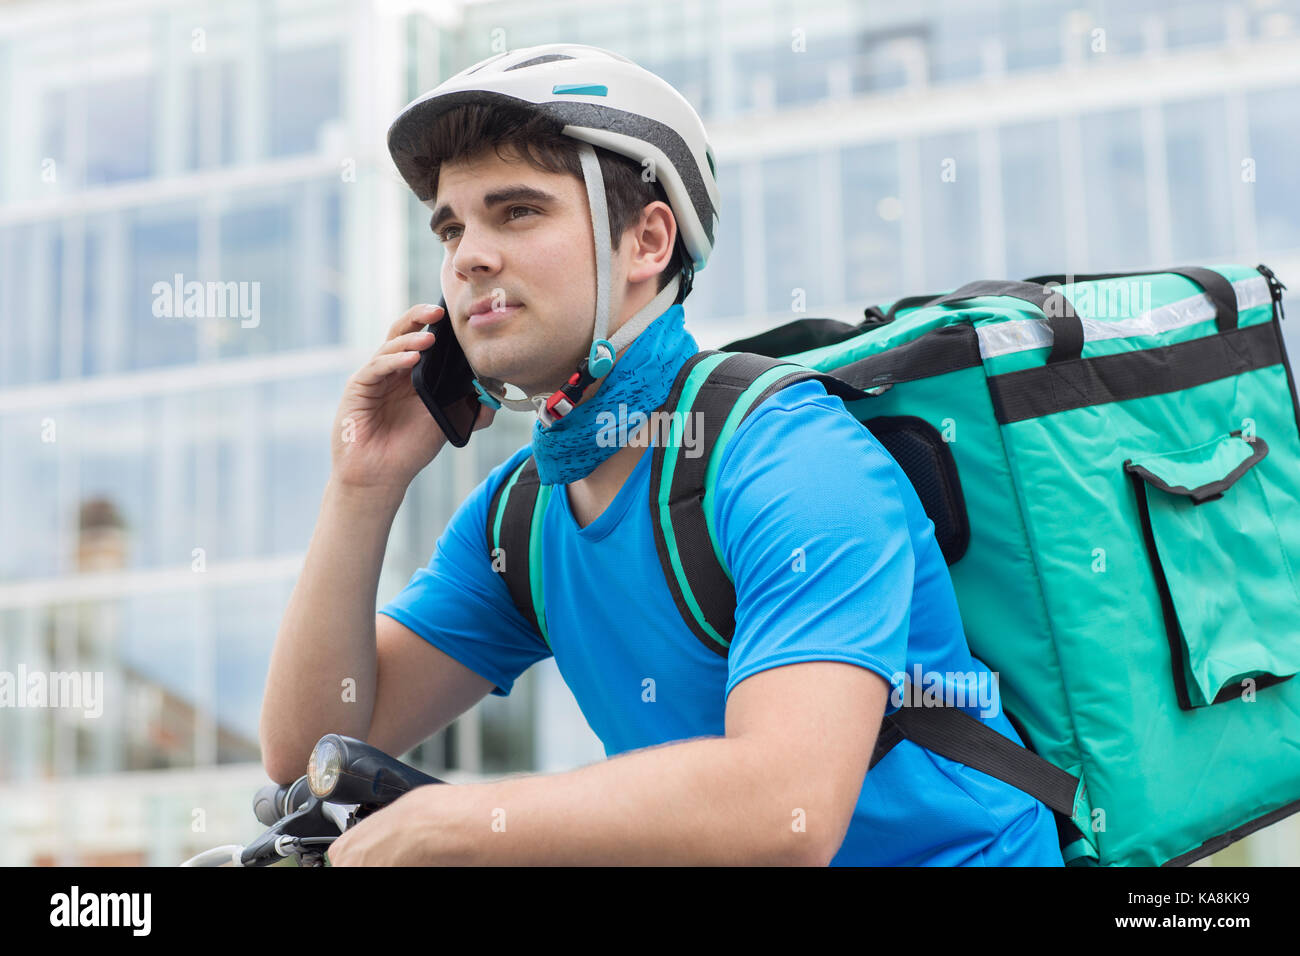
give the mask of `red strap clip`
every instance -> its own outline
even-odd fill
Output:
[[[564,386],[547,399],[545,406],[547,413],[554,419],[561,418],[574,408],[574,402],[566,392],[567,391],[578,386],[581,380],[581,372],[575,372]]]

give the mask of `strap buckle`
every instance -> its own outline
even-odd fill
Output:
[[[579,402],[586,387],[596,380],[587,371],[587,360],[584,359],[578,371],[572,374],[567,382],[547,399],[544,408],[547,415],[551,420],[548,425],[568,414]]]

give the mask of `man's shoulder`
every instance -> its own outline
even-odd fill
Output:
[[[840,396],[829,393],[821,380],[805,378],[765,398],[747,416],[718,455],[716,467],[706,480],[715,502],[715,516],[723,502],[746,501],[746,513],[753,509],[768,510],[764,503],[778,497],[783,504],[822,514],[830,501],[896,500],[906,496],[907,477],[895,460],[864,423],[848,410]]]
[[[849,459],[861,453],[861,442],[871,440],[865,428],[846,408],[841,398],[828,392],[823,382],[816,378],[807,378],[786,386],[767,396],[748,412],[729,440],[720,460],[719,477],[732,469],[725,467],[741,460],[768,459],[793,459],[805,462],[808,451],[828,451],[843,447]]]

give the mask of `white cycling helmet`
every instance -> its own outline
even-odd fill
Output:
[[[703,268],[713,247],[720,207],[713,155],[701,119],[688,102],[666,81],[616,53],[588,45],[548,44],[497,54],[462,71],[405,106],[388,131],[388,149],[400,173],[422,203],[433,210],[436,198],[430,192],[428,131],[433,121],[448,110],[465,104],[521,106],[563,123],[561,133],[577,140],[591,212],[596,255],[597,291],[591,351],[567,384],[552,395],[507,400],[502,383],[474,381],[484,404],[536,411],[545,426],[570,411],[590,383],[608,373],[619,351],[670,305],[679,286],[676,278],[608,341],[611,240],[603,181],[593,146],[600,146],[652,169],[676,218],[679,234],[696,271]]]

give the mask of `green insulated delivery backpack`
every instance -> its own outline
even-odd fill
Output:
[[[825,319],[804,319],[689,359],[660,411],[675,412],[670,440],[652,448],[650,508],[666,580],[685,622],[706,645],[725,656],[734,626],[735,592],[710,531],[710,466],[746,415],[780,387],[814,376],[874,435],[911,479],[947,560],[971,652],[998,674],[1003,706],[1028,750],[957,707],[902,707],[882,724],[872,766],[902,737],[1027,790],[1056,812],[1064,859],[1069,865],[1185,865],[1300,809],[1300,659],[1300,404],[1281,334],[1281,284],[1269,269],[1230,265],[1139,273],[974,282],[948,294],[909,297],[853,326]],[[508,562],[507,585],[520,612],[546,637],[538,535],[547,495],[530,456],[501,484],[488,510],[487,547],[530,554],[530,562]],[[680,424],[690,412],[703,414],[703,455],[681,456]]]

